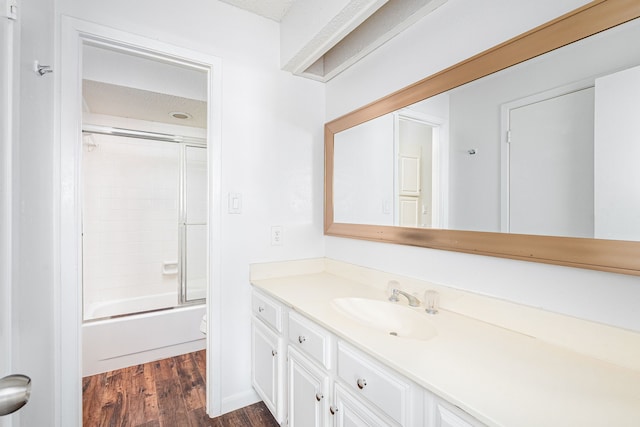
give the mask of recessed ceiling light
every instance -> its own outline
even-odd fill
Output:
[[[192,119],[192,115],[186,112],[176,111],[174,112],[170,112],[169,115],[174,118],[182,120]]]

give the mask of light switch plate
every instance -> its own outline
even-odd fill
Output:
[[[228,198],[228,212],[231,214],[240,214],[242,211],[242,194],[240,193],[229,193]]]

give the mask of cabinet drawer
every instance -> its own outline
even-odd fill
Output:
[[[252,294],[252,311],[255,316],[263,321],[278,332],[282,332],[282,309],[281,305],[272,299],[254,290]]]
[[[363,397],[377,407],[389,417],[403,426],[408,426],[410,415],[411,383],[402,380],[399,375],[350,346],[341,341],[338,344],[338,354],[337,369],[338,375],[355,394]]]
[[[294,312],[289,312],[289,341],[290,345],[307,355],[319,363],[327,369],[331,369],[331,337],[330,333],[302,316]]]

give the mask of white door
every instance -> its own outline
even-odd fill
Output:
[[[399,154],[398,167],[399,190],[400,196],[420,196],[421,188],[421,151],[419,146],[413,145],[405,145],[401,144],[401,150]]]
[[[263,325],[261,321],[254,318],[252,320],[252,383],[255,389],[278,422],[282,421],[281,407],[280,376],[279,368],[280,348],[280,340],[278,336],[267,327]]]
[[[509,232],[514,233],[582,237],[593,237],[593,208],[594,204],[593,161],[594,88],[587,88],[510,110],[509,118],[510,130],[509,157]]]
[[[419,215],[419,198],[415,197],[399,196],[399,225],[403,227],[418,227]]]
[[[289,360],[288,379],[289,383],[288,426],[293,427],[320,427],[325,425],[328,412],[328,402],[329,382],[328,375],[318,368],[311,362],[291,348],[289,354]]]

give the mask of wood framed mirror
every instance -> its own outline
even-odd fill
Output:
[[[546,233],[501,232],[500,228],[491,231],[429,225],[425,227],[401,225],[397,222],[388,224],[348,219],[343,215],[336,216],[336,156],[335,142],[340,133],[449,91],[494,75],[549,53],[630,22],[640,17],[640,2],[631,0],[597,0],[499,45],[325,124],[325,235],[407,245],[560,265],[634,275],[640,275],[640,238],[632,237],[628,239],[617,237],[605,238],[564,236]],[[398,208],[387,206],[383,201],[381,209],[398,216]],[[467,154],[475,154],[475,149],[470,147]],[[640,213],[637,217],[640,224]]]

